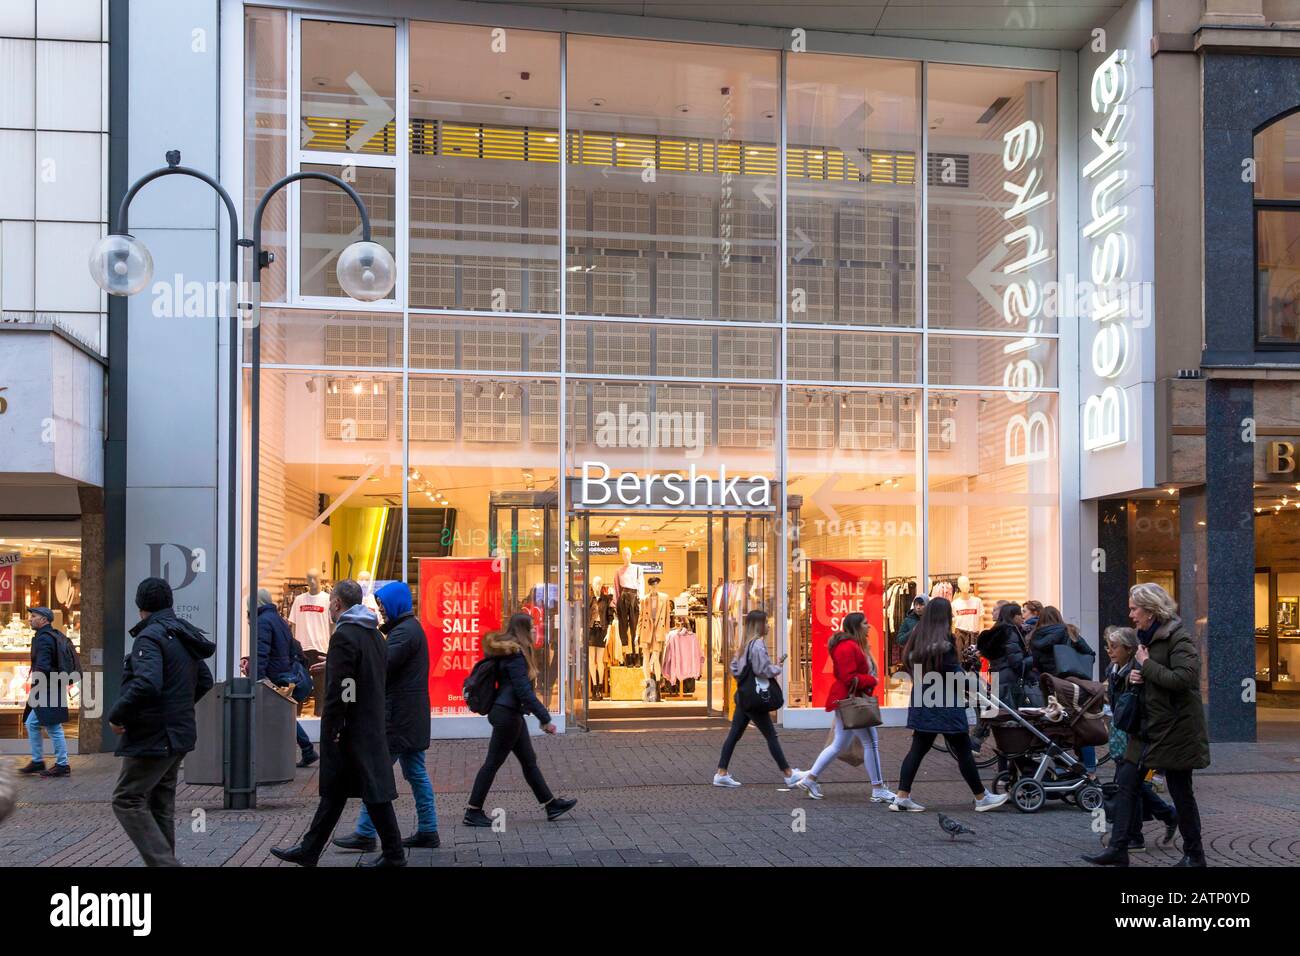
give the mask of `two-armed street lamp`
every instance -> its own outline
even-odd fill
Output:
[[[274,261],[274,256],[262,249],[262,219],[270,199],[281,189],[299,180],[314,179],[330,183],[345,192],[356,206],[361,220],[362,238],[342,249],[335,268],[340,287],[353,299],[369,303],[386,297],[394,286],[396,267],[389,250],[372,240],[370,218],[364,202],[352,186],[332,174],[310,171],[289,174],[270,186],[255,207],[252,239],[241,238],[235,204],[226,190],[209,174],[180,165],[180,151],[172,150],[166,153],[167,166],[148,172],[132,184],[120,202],[114,230],[93,246],[88,265],[97,286],[111,295],[132,296],[150,286],[154,261],[145,243],[129,234],[128,209],[136,194],[151,181],[169,175],[184,175],[203,181],[218,193],[228,213],[230,234],[229,399],[228,472],[229,502],[226,533],[226,565],[234,569],[236,550],[239,420],[237,394],[239,358],[239,248],[252,247],[256,278],[253,284],[251,355],[250,413],[251,417],[248,576],[248,621],[250,642],[256,640],[258,556],[258,526],[261,339],[260,316],[260,273]],[[253,733],[253,713],[257,654],[250,648],[248,677],[236,676],[239,653],[234,609],[238,606],[236,574],[227,575],[227,682],[223,720],[224,806],[229,809],[249,809],[256,805]]]

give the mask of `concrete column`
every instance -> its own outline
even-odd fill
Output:
[[[1256,732],[1254,694],[1246,694],[1245,682],[1254,680],[1254,583],[1255,551],[1253,503],[1253,444],[1242,440],[1243,420],[1253,418],[1253,383],[1210,379],[1206,388],[1206,481],[1203,498],[1196,509],[1182,507],[1183,561],[1192,556],[1205,575],[1197,574],[1194,589],[1181,592],[1186,599],[1195,594],[1205,602],[1196,619],[1196,634],[1202,643],[1203,667],[1202,684],[1211,741],[1254,741]]]
[[[97,753],[103,750],[102,728],[104,721],[103,666],[105,653],[103,620],[105,558],[104,515],[104,493],[100,487],[79,487],[81,513],[81,547],[80,606],[81,610],[80,655],[83,671],[82,685],[83,707],[79,717],[78,738],[78,753]],[[96,695],[95,702],[102,708],[97,716],[87,716],[86,697],[91,691]]]

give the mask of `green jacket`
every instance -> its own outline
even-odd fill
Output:
[[[909,611],[905,617],[900,627],[896,637],[896,643],[900,646],[905,646],[912,632],[919,620],[919,615],[913,611]]]
[[[1130,736],[1124,759],[1162,770],[1203,769],[1211,763],[1204,709],[1200,697],[1200,659],[1196,644],[1175,616],[1159,626],[1148,647],[1150,657],[1142,666],[1142,731]]]

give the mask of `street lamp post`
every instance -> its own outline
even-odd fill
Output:
[[[148,172],[133,183],[119,203],[115,229],[93,246],[89,263],[91,275],[102,290],[117,297],[135,295],[148,286],[153,272],[153,259],[144,243],[129,234],[129,204],[146,184],[169,175],[186,175],[208,184],[220,197],[230,220],[229,295],[235,297],[229,320],[229,390],[227,553],[227,682],[223,718],[223,803],[226,809],[250,809],[256,806],[256,791],[253,713],[257,675],[255,646],[250,648],[248,677],[236,677],[239,646],[235,624],[237,601],[236,551],[239,418],[237,399],[239,336],[239,248],[253,248],[256,279],[254,283],[250,404],[251,428],[248,626],[250,644],[256,640],[258,534],[260,377],[260,274],[275,258],[262,249],[262,218],[270,199],[285,186],[304,179],[319,179],[342,189],[357,206],[362,226],[362,239],[341,251],[335,270],[342,290],[358,301],[381,300],[393,287],[396,268],[390,252],[371,239],[371,224],[365,204],[353,187],[337,177],[321,172],[299,172],[283,177],[266,191],[256,206],[252,239],[241,239],[236,207],[228,192],[211,175],[180,165],[180,151],[172,150],[166,153],[167,166]]]

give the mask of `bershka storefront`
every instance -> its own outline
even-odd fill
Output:
[[[968,640],[989,624],[995,601],[1037,599],[1080,621],[1078,321],[1056,303],[1078,251],[1079,53],[672,22],[668,31],[629,19],[504,9],[493,24],[477,5],[429,4],[426,20],[230,2],[243,25],[242,79],[222,101],[243,138],[225,149],[249,196],[289,172],[315,170],[350,176],[400,269],[392,299],[362,306],[338,289],[333,262],[357,224],[351,207],[311,180],[269,210],[262,326],[258,576],[303,638],[307,611],[339,580],[408,582],[431,642],[434,734],[482,735],[487,723],[466,711],[459,690],[487,632],[518,611],[534,618],[541,695],[565,729],[727,717],[734,688],[726,665],[744,640],[746,616],[761,610],[773,660],[787,655],[785,726],[826,726],[827,639],[848,612],[865,612],[882,672],[898,662],[897,632],[915,594],[948,596]],[[884,691],[888,724],[904,721],[907,682],[891,676]]]

